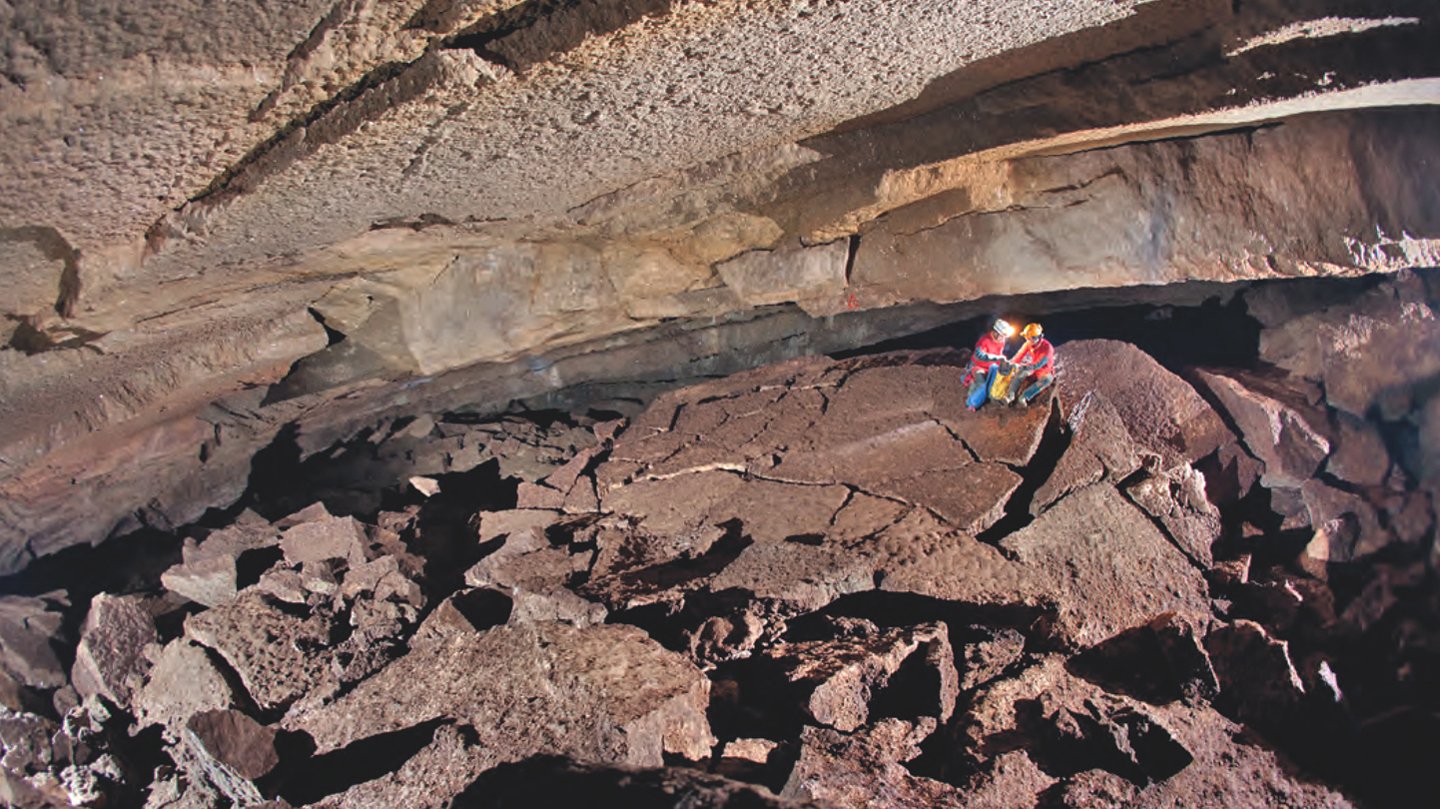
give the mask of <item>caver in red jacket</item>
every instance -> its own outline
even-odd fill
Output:
[[[983,335],[977,343],[973,352],[964,382],[968,384],[976,373],[983,375],[989,372],[992,367],[1005,358],[1005,340],[996,331],[992,330]]]
[[[1054,359],[1054,349],[1049,341],[1042,337],[1032,341],[1028,340],[1013,359],[1016,370],[1022,376],[1041,376],[1053,373]]]

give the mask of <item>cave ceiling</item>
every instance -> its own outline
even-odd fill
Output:
[[[555,353],[635,346],[656,369],[715,349],[673,338],[677,325],[780,311],[799,320],[1053,290],[1371,272],[1440,264],[1440,205],[1434,183],[1440,118],[1440,14],[1431,0],[991,0],[953,4],[900,0],[523,0],[68,3],[16,0],[0,5],[0,342],[0,539],[12,568],[41,545],[91,541],[136,523],[133,492],[111,485],[150,462],[149,478],[196,490],[227,479],[287,422],[331,437],[389,406],[470,394],[444,376],[485,364],[547,369],[544,384],[560,387]],[[86,488],[81,504],[55,507],[59,485]],[[226,497],[219,492],[168,515],[177,522]],[[775,336],[758,327],[747,337],[759,346]]]

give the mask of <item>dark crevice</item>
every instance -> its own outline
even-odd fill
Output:
[[[294,806],[308,805],[362,783],[387,775],[396,770],[432,741],[437,729],[450,721],[443,719],[432,719],[408,728],[374,736],[354,742],[342,748],[309,759],[296,765],[279,789],[279,795]],[[304,742],[302,738],[290,743],[303,749]]]
[[[856,234],[849,238],[846,263],[844,273],[845,285],[848,289],[852,281],[854,267],[860,244],[860,235]]]
[[[1034,518],[1031,512],[1031,505],[1035,494],[1054,471],[1071,440],[1071,436],[1060,413],[1060,405],[1057,397],[1049,396],[1048,403],[1050,410],[1040,442],[1027,465],[1018,471],[1022,473],[1022,481],[1006,502],[1004,515],[993,525],[976,535],[976,539],[990,545],[997,545],[1004,538],[1030,524]]]
[[[445,49],[466,49],[493,63],[516,72],[521,72],[576,47],[588,37],[604,36],[645,18],[667,14],[674,0],[604,0],[600,2],[581,2],[577,0],[526,0],[488,17],[443,40],[438,47]],[[533,28],[534,36],[507,41],[514,35]]]

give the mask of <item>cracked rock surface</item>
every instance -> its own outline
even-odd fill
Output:
[[[298,489],[171,537],[115,586],[9,597],[0,603],[0,792],[13,806],[504,806],[615,801],[669,807],[1343,806],[1384,804],[1429,782],[1407,751],[1431,749],[1435,693],[1434,478],[1423,458],[1425,407],[1373,424],[1387,458],[1364,463],[1345,443],[1366,442],[1348,410],[1315,395],[1332,367],[1170,369],[1128,342],[1087,340],[1060,344],[1060,383],[1030,408],[963,408],[965,352],[945,348],[791,360],[666,391],[618,420],[615,411],[537,413],[487,420],[423,414],[321,453],[329,464],[351,455],[355,468],[296,461],[325,497],[297,508]],[[1306,451],[1255,457],[1256,424],[1295,425],[1267,401],[1308,415]],[[359,471],[392,470],[380,491],[353,489]],[[1329,300],[1295,317],[1348,316]],[[1391,396],[1434,396],[1424,379]],[[1373,286],[1422,284],[1410,274]]]

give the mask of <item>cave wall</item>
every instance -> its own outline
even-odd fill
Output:
[[[575,384],[578,375],[553,370],[567,359],[597,367],[579,378],[702,367],[726,351],[760,362],[779,351],[834,350],[932,325],[939,309],[835,326],[815,318],[1049,290],[1371,272],[1440,263],[1434,174],[1440,58],[1433,46],[1440,15],[1424,0],[1149,0],[935,4],[809,0],[579,3],[495,0],[209,4],[170,0],[136,9],[14,1],[0,10],[5,46],[0,61],[0,311],[0,567],[147,524],[182,523],[239,495],[250,456],[292,422],[321,446],[396,408],[468,395],[481,404]]]

